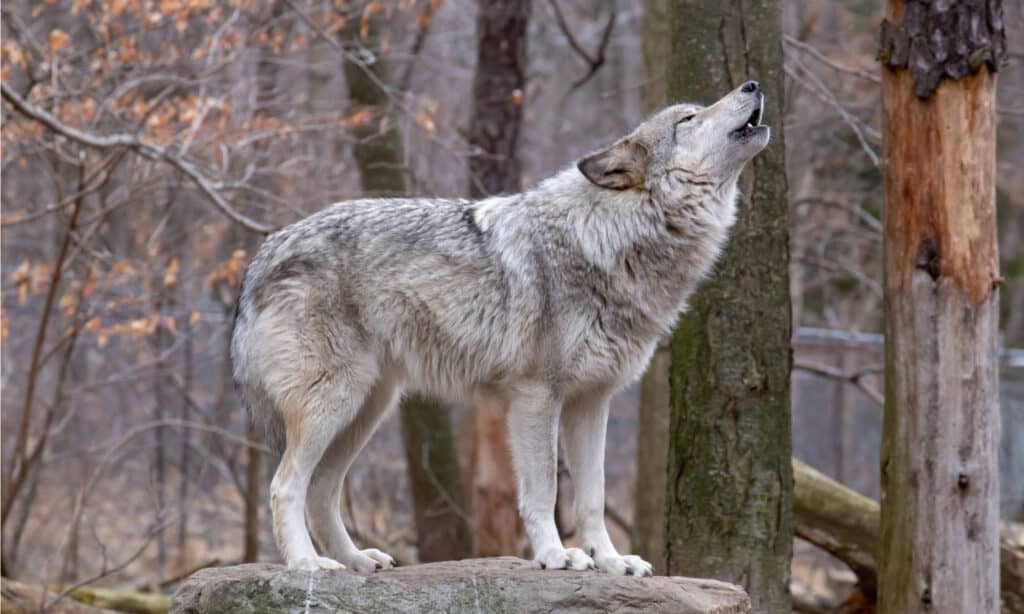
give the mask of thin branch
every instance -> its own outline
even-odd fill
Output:
[[[847,66],[833,61],[816,48],[809,44],[801,41],[788,34],[783,34],[783,42],[788,45],[801,50],[807,53],[820,62],[832,68],[836,71],[854,75],[877,84],[881,82],[878,74]]]
[[[42,351],[44,346],[49,322],[71,240],[82,206],[82,194],[85,178],[85,163],[83,159],[79,164],[79,178],[78,195],[68,221],[50,277],[49,284],[41,313],[30,360],[25,394],[10,473],[6,477],[8,487],[4,493],[3,502],[0,506],[0,530],[1,532],[10,516],[11,508],[28,473],[46,440],[46,429],[40,436],[37,444],[31,453],[27,452],[28,439],[31,423],[31,416]]]
[[[793,369],[806,372],[816,376],[853,384],[879,405],[884,405],[884,396],[876,390],[866,385],[864,378],[884,373],[884,368],[879,366],[868,367],[850,372],[846,372],[826,365],[807,363],[794,363]]]
[[[398,80],[399,90],[408,92],[414,67],[428,35],[430,27],[433,22],[433,16],[440,3],[436,5],[431,1],[427,0],[421,13],[417,20],[418,26],[416,36],[409,52],[409,58],[405,66],[402,74]]]
[[[84,185],[76,193],[69,196],[52,205],[48,206],[43,209],[21,217],[9,215],[0,218],[0,227],[6,228],[31,222],[61,210],[74,203],[82,197],[100,190],[109,179],[112,169],[121,158],[123,153],[114,153],[96,167],[84,181]]]
[[[796,81],[808,86],[822,100],[837,110],[842,120],[850,126],[863,150],[875,167],[880,167],[880,160],[878,155],[870,145],[864,133],[863,123],[848,111],[829,88],[811,71],[797,61],[797,65],[807,74],[807,79],[803,78],[787,64],[784,68],[785,73]]]
[[[562,13],[555,0],[549,0],[558,25],[570,46],[588,65],[588,70],[585,75],[573,83],[569,91],[574,91],[591,79],[606,61],[606,51],[617,17],[616,13],[612,11],[602,33],[599,45],[596,52],[593,56],[588,53],[573,35]]]
[[[266,234],[274,231],[275,227],[258,222],[232,208],[218,193],[218,184],[205,176],[195,165],[163,148],[130,134],[114,134],[102,136],[82,131],[65,124],[45,110],[25,100],[5,82],[0,82],[3,97],[16,109],[27,117],[40,123],[53,132],[86,146],[98,149],[108,149],[124,147],[135,151],[145,158],[166,163],[186,175],[214,205],[218,209],[231,220],[246,228],[255,232]]]
[[[166,521],[148,531],[141,546],[121,562],[112,567],[108,568],[105,563],[99,573],[94,576],[80,580],[66,587],[51,601],[41,608],[39,612],[44,613],[64,599],[69,597],[74,591],[108,576],[118,573],[140,557],[159,534],[170,525],[171,521]]]

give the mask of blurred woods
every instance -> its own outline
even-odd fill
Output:
[[[2,155],[3,575],[32,581],[160,586],[210,561],[276,560],[266,509],[266,488],[276,460],[249,428],[232,389],[227,347],[240,276],[263,234],[338,200],[384,194],[478,196],[527,186],[624,133],[665,99],[667,21],[663,1],[348,0],[214,1],[194,0],[11,0],[2,7],[3,149]],[[782,0],[783,100],[768,99],[769,116],[783,120],[790,220],[789,272],[794,354],[792,404],[794,454],[862,494],[878,499],[881,431],[882,213],[879,70],[875,60],[880,2]],[[410,561],[485,553],[523,554],[500,420],[416,398],[388,421],[350,470],[341,506],[356,540]],[[1024,16],[1018,3],[1005,3],[1009,55],[999,79],[997,196],[1000,236],[1003,423],[1001,515],[1021,521],[1024,506],[1024,351],[1024,296]],[[663,409],[637,416],[638,392],[632,388],[613,402],[608,455],[608,514],[616,545],[664,562],[664,481],[642,482],[664,472],[668,416],[667,377],[655,377],[639,396]],[[793,584],[797,597],[853,581],[797,545]],[[558,524],[571,544],[574,521],[566,504]],[[565,481],[560,503],[572,495]]]

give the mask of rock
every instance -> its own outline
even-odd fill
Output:
[[[313,613],[336,612],[478,612],[488,614],[506,612],[656,612],[716,614],[749,613],[752,605],[742,588],[718,581],[675,577],[642,578],[610,576],[599,572],[545,571],[532,562],[507,557],[413,565],[364,576],[346,571],[289,571],[280,565],[258,564],[202,569],[183,583],[172,598],[171,614],[193,614],[279,612]]]

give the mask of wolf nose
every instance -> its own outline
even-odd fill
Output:
[[[760,84],[756,81],[751,80],[744,83],[741,87],[741,91],[745,93],[760,93],[761,88]]]

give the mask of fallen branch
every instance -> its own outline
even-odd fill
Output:
[[[879,507],[878,503],[833,480],[795,458],[792,460],[794,480],[793,511],[794,533],[799,537],[825,550],[849,566],[858,577],[858,588],[873,596],[877,586],[877,563],[874,552],[879,539]]]
[[[794,479],[794,531],[796,535],[825,550],[849,566],[858,577],[857,589],[846,602],[863,599],[874,602],[877,585],[877,561],[875,553],[880,541],[880,510],[878,502],[857,493],[794,458],[792,462]],[[1004,541],[1000,546],[1000,583],[1004,612],[1024,612],[1024,549]]]
[[[160,580],[154,584],[150,583],[137,586],[136,591],[152,593],[154,588],[161,589],[165,589],[187,578],[199,570],[219,565],[223,562],[217,558],[212,558],[191,566],[170,576]]]
[[[161,147],[130,134],[114,134],[102,136],[85,132],[67,125],[45,110],[25,100],[5,82],[0,82],[0,93],[14,108],[27,117],[41,124],[53,132],[85,146],[103,150],[119,148],[129,148],[145,158],[166,163],[186,175],[214,205],[218,209],[231,220],[250,230],[265,234],[275,231],[274,227],[256,221],[231,207],[218,193],[218,184],[208,178],[193,164]]]
[[[105,609],[141,614],[163,614],[168,612],[171,600],[170,596],[158,593],[111,589],[88,586],[83,586],[74,589],[67,594],[69,598],[77,602]]]

